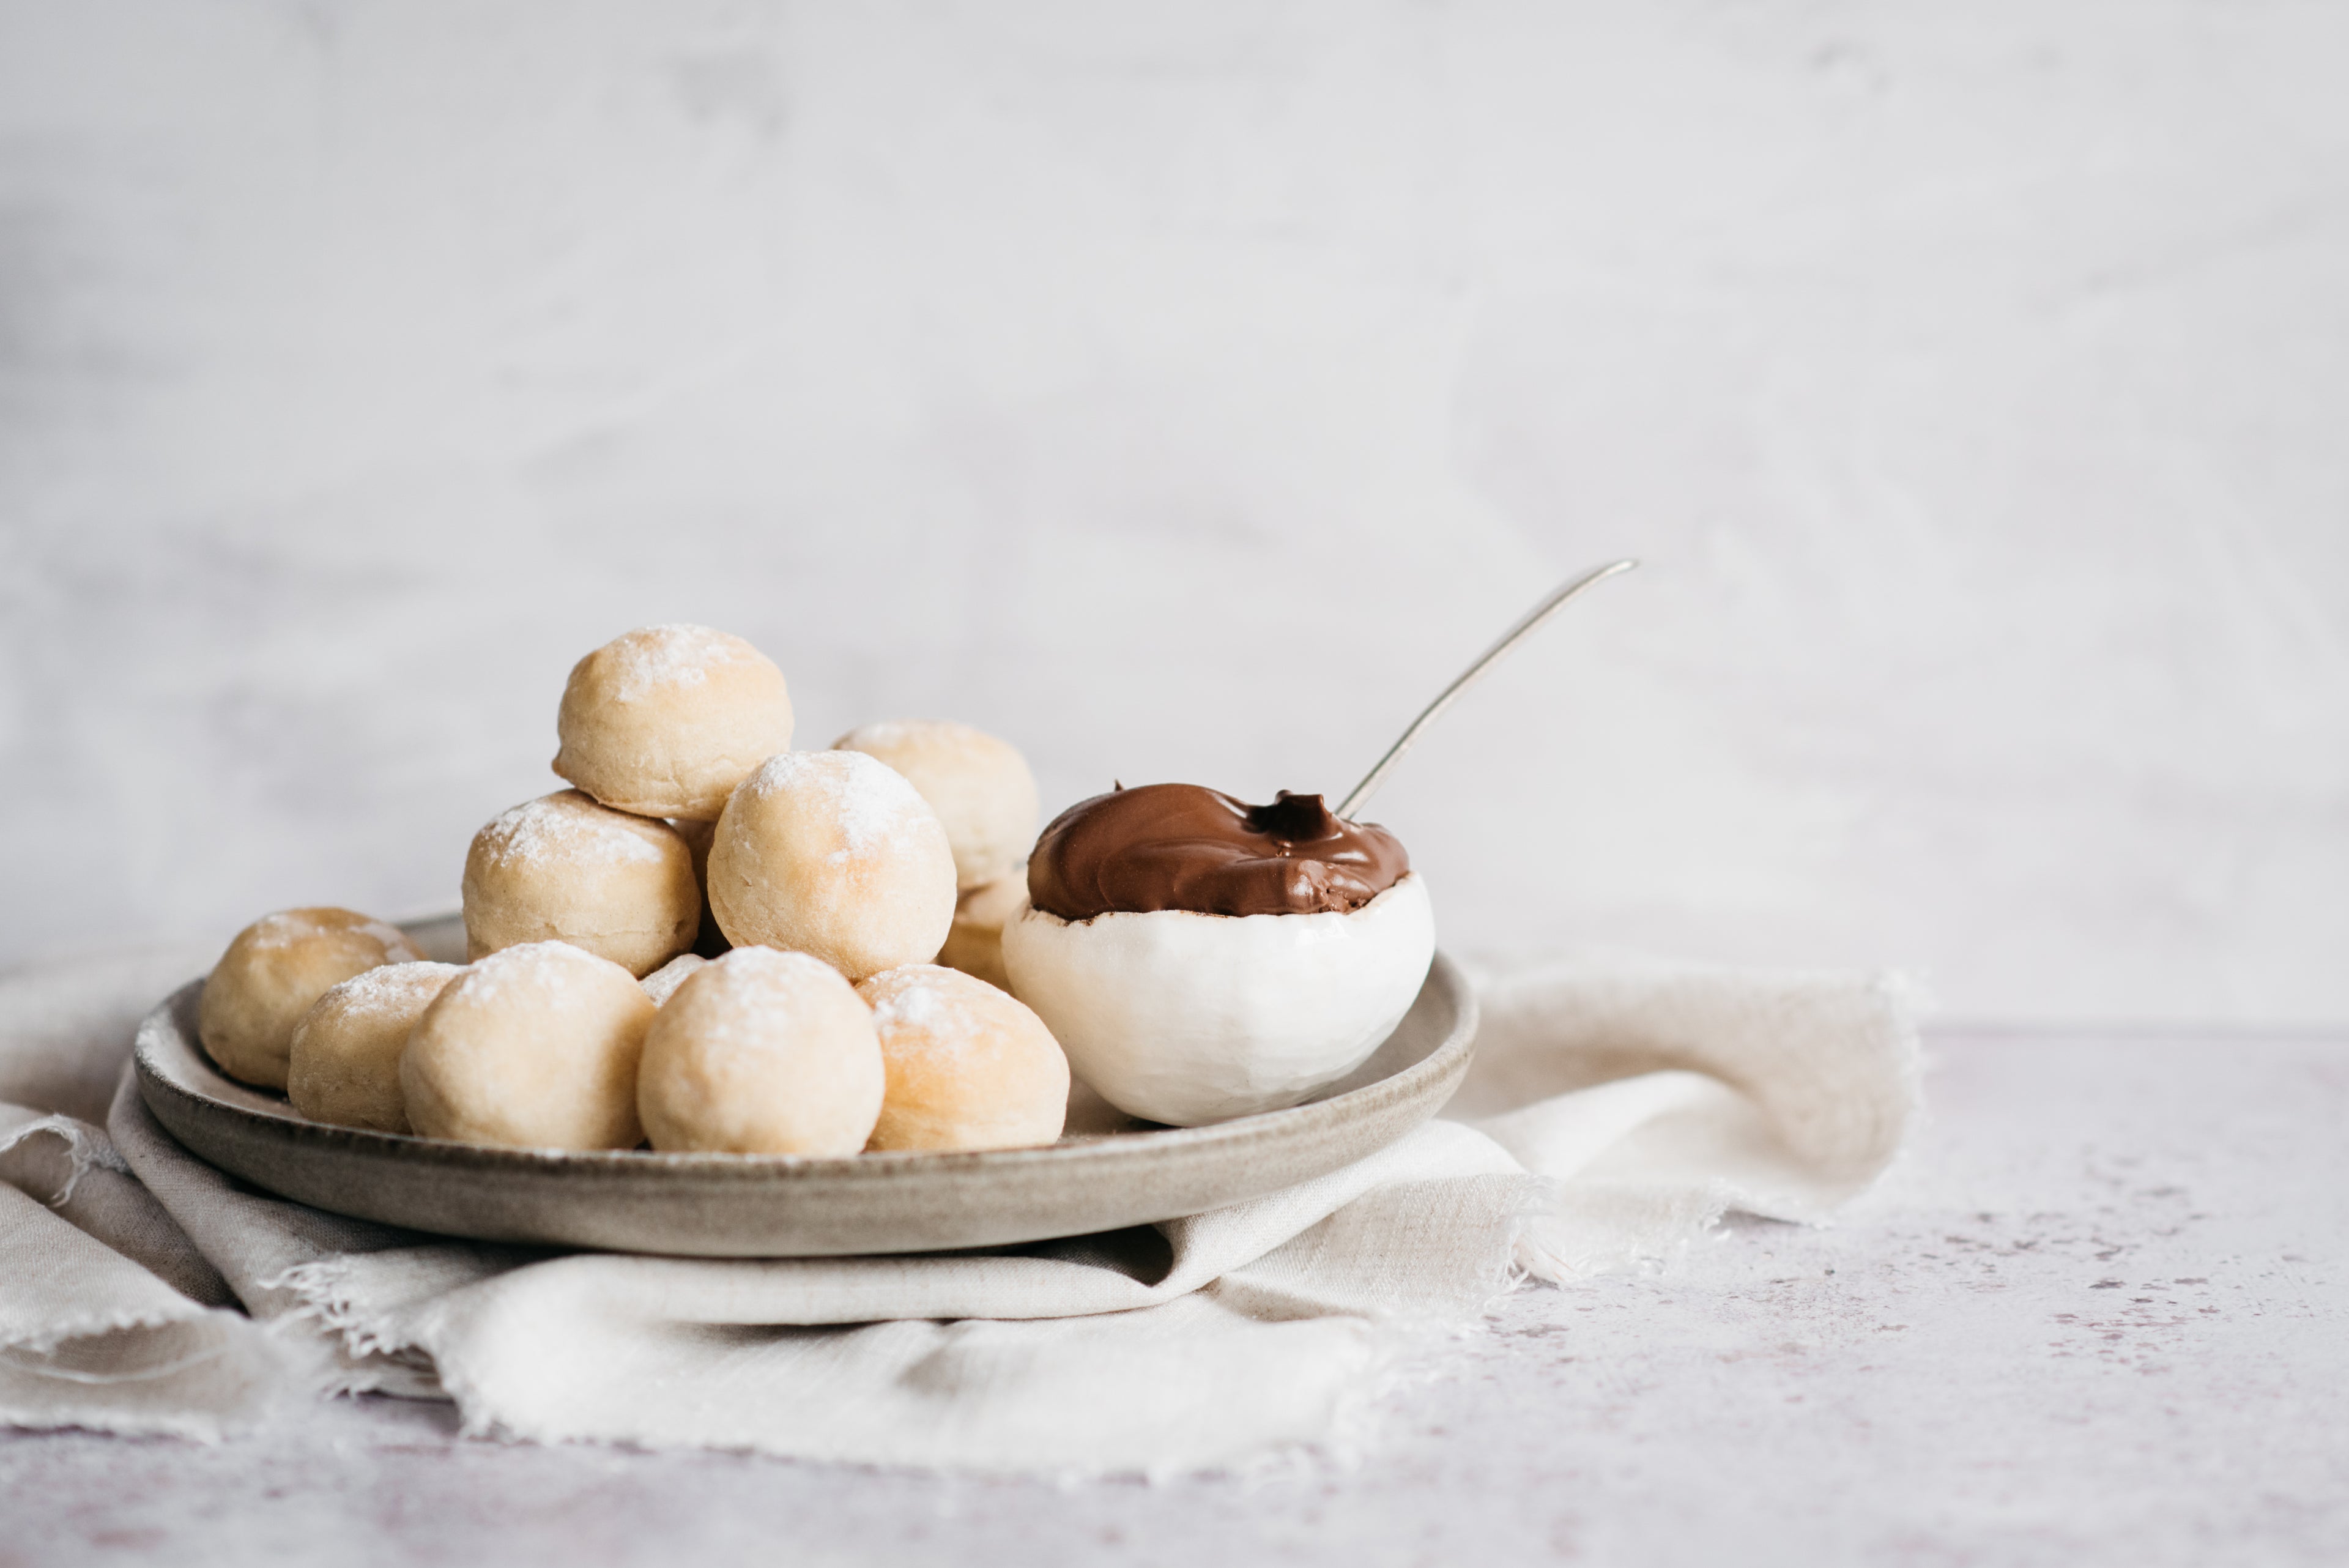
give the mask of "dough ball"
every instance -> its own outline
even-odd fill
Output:
[[[546,940],[564,940],[644,976],[693,946],[701,898],[688,842],[665,823],[606,808],[579,791],[566,790],[512,807],[479,831],[468,853],[461,889],[469,956],[475,960],[509,947]]]
[[[936,962],[977,978],[1007,992],[1011,990],[1002,958],[1002,932],[1007,923],[1017,917],[1028,898],[1024,866],[1017,867],[998,880],[961,894],[947,941],[937,956]]]
[[[633,1148],[643,1138],[636,1110],[636,1065],[656,1006],[625,968],[564,942],[545,941],[503,949],[472,965],[447,985],[417,1022],[399,1063],[399,1081],[412,1130],[421,1136],[480,1144],[577,1150]]]
[[[1003,929],[1003,951],[1014,994],[1036,1011],[1065,1050],[1074,1072],[1110,1103],[1137,1118],[1191,1127],[1296,1105],[1361,1065],[1399,1023],[1422,988],[1434,953],[1432,908],[1422,877],[1412,872],[1351,912],[1230,916],[1180,910],[1105,913],[1077,923],[1028,906]]]
[[[249,1084],[279,1090],[286,1087],[291,1041],[295,1027],[322,993],[343,980],[388,963],[420,961],[425,955],[399,929],[367,916],[338,908],[305,908],[271,914],[247,927],[233,939],[207,980],[199,1009],[199,1038],[223,1073]]]
[[[665,1005],[685,981],[711,961],[696,954],[688,953],[676,958],[638,982],[657,1006]]]
[[[862,1150],[882,1110],[885,1075],[872,1014],[837,970],[804,953],[741,946],[694,973],[657,1013],[646,1043],[636,1092],[642,1118],[655,1149],[837,1157]]]
[[[854,980],[935,956],[948,934],[957,901],[955,867],[946,834],[936,815],[904,776],[863,753],[784,753],[768,760],[737,789],[718,826],[709,864],[711,907],[727,938],[737,949],[756,944],[812,954]]]
[[[840,738],[834,748],[872,754],[907,778],[942,820],[951,846],[960,889],[975,888],[999,878],[1028,855],[1039,832],[1039,788],[1022,754],[1008,742],[965,724],[940,721],[893,721],[864,725]]]
[[[793,715],[783,675],[772,662],[742,639],[698,626],[672,625],[633,629],[585,656],[571,671],[558,713],[559,749],[553,771],[606,805],[644,815],[708,821],[718,817],[732,788],[767,757],[789,748]]]
[[[399,1059],[413,1026],[428,1006],[462,970],[457,965],[429,961],[391,963],[369,970],[327,989],[295,1028],[291,1042],[287,1092],[295,1109],[316,1121],[392,1133],[410,1131],[398,1076]]]
[[[1062,1133],[1071,1085],[1071,1071],[1063,1052],[1036,1013],[1003,991],[956,970],[932,965],[911,965],[870,977],[856,991],[871,1008],[887,1075],[884,1105],[867,1147],[875,1150],[969,1150],[1040,1146],[1055,1142]]]

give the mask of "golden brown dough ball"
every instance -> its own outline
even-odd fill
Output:
[[[835,748],[873,755],[906,777],[938,815],[952,847],[960,889],[975,888],[999,879],[1029,854],[1039,830],[1039,788],[1022,754],[1008,742],[968,725],[945,721],[906,720],[871,723],[851,731],[835,742]]]
[[[946,835],[934,812],[904,777],[868,754],[837,751],[782,753],[769,759],[736,790],[718,825],[709,857],[709,898],[719,926],[735,948],[758,945],[812,954],[853,980],[934,956],[947,936],[957,900],[954,865]]]
[[[793,715],[784,678],[775,665],[742,639],[698,626],[672,625],[635,628],[585,656],[572,670],[558,711],[559,750],[552,766],[558,774],[608,806],[648,816],[715,820],[733,787],[765,758],[789,747]]]
[[[657,1010],[626,969],[566,943],[549,941],[506,948],[473,964],[446,986],[418,1020],[401,1056],[398,1077],[411,1128],[419,1136],[498,1146],[585,1150],[632,1148],[643,1139],[636,1107],[636,1080],[645,1033]]]
[[[640,1116],[655,1149],[844,1157],[862,1150],[881,1110],[885,1078],[872,1014],[837,971],[807,954],[740,946],[691,975],[658,1012],[647,1040],[637,1089]]]
[[[566,790],[511,808],[478,832],[468,853],[461,889],[470,959],[533,941],[564,940],[644,976],[692,946],[698,925],[700,896],[688,842],[666,823],[609,809],[577,790]]]
[[[421,961],[425,956],[397,927],[339,907],[294,909],[272,914],[248,926],[233,939],[208,978],[199,1007],[199,1039],[222,1072],[249,1084],[279,1090],[286,1087],[290,1046],[295,1028],[322,993],[345,979],[387,963]]]
[[[1010,987],[1002,955],[1002,935],[1005,925],[1018,915],[1027,896],[1024,862],[996,881],[961,894],[948,936],[936,961],[975,977],[1009,992]]]
[[[463,971],[460,966],[436,962],[402,962],[378,966],[340,982],[324,992],[297,1025],[291,1039],[287,1094],[295,1110],[316,1121],[392,1133],[410,1131],[398,1076],[399,1059],[415,1023],[444,987]]]
[[[1005,992],[957,971],[933,965],[912,965],[871,977],[856,989],[872,1010],[888,1078],[884,1106],[867,1147],[874,1150],[971,1150],[1052,1144],[1062,1133],[1071,1076],[1064,1053],[1035,1013]]]

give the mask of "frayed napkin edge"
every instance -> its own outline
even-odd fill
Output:
[[[56,1137],[66,1145],[70,1165],[67,1179],[54,1196],[42,1199],[50,1209],[58,1209],[70,1200],[80,1181],[94,1168],[132,1177],[132,1169],[105,1133],[87,1123],[63,1114],[49,1113],[0,1133],[0,1155],[4,1155],[39,1136]]]

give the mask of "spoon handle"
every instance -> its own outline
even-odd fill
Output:
[[[1387,776],[1433,722],[1505,655],[1546,623],[1577,596],[1606,578],[1635,568],[1637,561],[1624,558],[1606,565],[1558,587],[1538,603],[1452,682],[1415,720],[1335,810],[1338,816],[1350,821],[1384,783]]]

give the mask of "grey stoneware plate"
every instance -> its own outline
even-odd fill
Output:
[[[196,1156],[260,1187],[319,1209],[429,1232],[483,1240],[707,1257],[823,1256],[957,1250],[1093,1233],[1171,1219],[1260,1196],[1361,1159],[1433,1116],[1451,1096],[1469,1065],[1477,1007],[1460,971],[1440,952],[1409,1014],[1361,1070],[1301,1106],[1189,1129],[1124,1121],[1100,1102],[1072,1106],[1071,1134],[1048,1147],[970,1153],[885,1153],[831,1158],[637,1151],[571,1152],[501,1148],[336,1127],[303,1119],[282,1096],[244,1086],[217,1073],[194,1039],[201,980],[169,996],[140,1024],[134,1054],[142,1097],[161,1124]],[[439,919],[408,927],[429,955],[462,961],[462,929]]]

